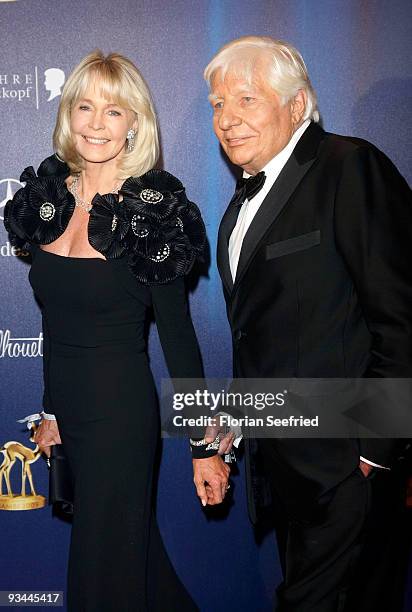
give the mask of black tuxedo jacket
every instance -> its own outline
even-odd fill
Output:
[[[410,188],[390,160],[374,146],[363,140],[328,133],[312,122],[303,134],[290,158],[259,209],[245,236],[234,284],[229,269],[228,242],[240,208],[231,206],[226,210],[219,229],[217,257],[233,339],[234,377],[249,378],[328,377],[412,377],[412,248],[412,203]],[[369,439],[343,439],[315,440],[284,439],[273,441],[280,496],[294,505],[310,503],[338,484],[358,466],[360,455],[382,465],[390,465],[394,455],[394,441]],[[257,441],[246,440],[246,458],[249,510],[253,521],[257,519],[259,507],[269,503],[268,489],[260,468]]]

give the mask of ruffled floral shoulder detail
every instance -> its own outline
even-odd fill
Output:
[[[201,257],[205,247],[206,238],[205,227],[198,207],[187,199],[184,187],[177,178],[165,171],[154,169],[139,177],[131,177],[125,181],[119,193],[121,201],[117,195],[109,194],[104,196],[96,195],[90,215],[89,228],[89,240],[91,245],[108,258],[117,258],[127,253],[130,268],[139,282],[146,284],[161,284],[169,282],[188,273],[192,267],[197,257]]]
[[[24,248],[31,244],[48,244],[54,241],[64,232],[73,213],[75,204],[73,196],[68,191],[64,181],[70,173],[68,166],[53,156],[44,161],[39,168],[37,175],[32,167],[26,168],[20,176],[20,181],[27,184],[17,191],[12,199],[6,203],[4,211],[4,224],[9,236],[10,243],[15,247]]]
[[[118,194],[97,195],[93,198],[88,227],[88,238],[91,245],[108,259],[115,259],[126,256],[131,270],[138,281],[145,284],[160,284],[167,283],[189,272],[197,257],[201,257],[204,250],[206,239],[205,227],[198,207],[187,199],[184,187],[178,179],[165,171],[153,169],[141,176],[127,178]],[[53,243],[65,230],[75,209],[75,199],[66,186],[65,180],[70,174],[69,167],[52,155],[41,164],[36,175],[33,167],[26,167],[19,180],[26,183],[5,206],[5,225],[11,244],[19,248],[27,248],[30,244],[43,245]]]

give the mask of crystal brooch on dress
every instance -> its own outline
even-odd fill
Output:
[[[40,207],[39,211],[39,215],[42,220],[47,222],[52,220],[54,218],[55,214],[55,206],[50,202],[44,202]]]
[[[159,250],[155,256],[150,257],[150,259],[156,263],[160,263],[166,260],[167,258],[170,254],[170,247],[166,242],[163,247]]]
[[[149,231],[147,228],[139,229],[138,223],[143,220],[145,219],[145,217],[140,215],[133,215],[131,222],[131,227],[133,232],[137,237],[142,238],[146,237],[149,233]]]
[[[155,190],[148,188],[146,188],[140,192],[139,196],[142,201],[146,203],[150,203],[155,204],[160,203],[164,198],[163,194]]]

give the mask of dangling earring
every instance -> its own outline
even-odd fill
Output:
[[[135,144],[135,137],[136,131],[132,128],[128,130],[127,135],[127,152],[129,152],[133,151]]]

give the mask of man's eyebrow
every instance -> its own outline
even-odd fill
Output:
[[[239,90],[235,91],[234,95],[236,96],[249,95],[256,95],[255,87],[251,84],[247,84],[246,86],[242,86]],[[216,94],[217,93],[209,93],[208,98],[209,102],[215,101],[219,99],[223,99],[225,97],[224,96]]]

